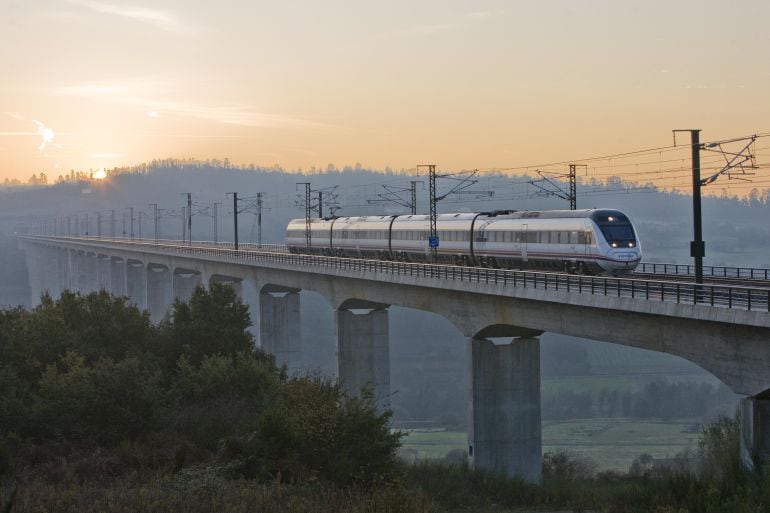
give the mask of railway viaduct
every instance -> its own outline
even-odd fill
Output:
[[[157,321],[164,317],[174,300],[189,298],[195,286],[221,282],[232,284],[249,307],[259,344],[292,372],[298,371],[301,352],[299,290],[314,291],[326,299],[336,315],[339,379],[345,390],[357,394],[364,385],[372,386],[382,408],[388,405],[389,375],[388,307],[394,305],[433,312],[446,318],[468,339],[470,386],[468,452],[471,466],[499,470],[535,483],[541,480],[541,444],[539,334],[552,332],[669,353],[690,360],[716,376],[738,394],[746,395],[741,404],[743,457],[747,464],[770,462],[770,292],[731,287],[694,286],[673,283],[374,261],[289,254],[281,251],[241,249],[212,244],[33,236],[19,238],[26,253],[33,299],[47,291],[55,296],[64,290],[87,292],[103,289],[127,297]]]

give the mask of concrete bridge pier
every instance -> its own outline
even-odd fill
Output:
[[[126,279],[127,267],[125,259],[117,257],[111,257],[109,261],[110,271],[110,284],[109,289],[114,296],[127,296],[126,283]]]
[[[770,393],[766,392],[757,396],[744,398],[740,404],[741,457],[745,466],[752,470],[759,468],[767,469],[770,465]]]
[[[338,379],[344,391],[352,396],[359,396],[363,387],[371,387],[376,406],[383,410],[390,407],[390,369],[389,344],[388,305],[359,301],[344,303],[337,311],[338,363]]]
[[[97,257],[97,289],[100,291],[104,290],[105,291],[111,292],[111,260],[108,255],[100,254]]]
[[[44,288],[42,275],[40,250],[36,248],[34,250],[29,248],[26,252],[26,260],[28,268],[28,272],[30,289],[30,304],[32,308],[40,304],[40,300],[43,293]]]
[[[69,272],[69,251],[59,248],[57,250],[57,262],[58,294],[59,296],[65,291],[70,289],[69,279],[70,281]]]
[[[259,316],[260,346],[263,350],[275,356],[277,366],[286,365],[289,375],[297,374],[301,368],[301,346],[300,301],[299,289],[295,289],[271,285],[265,285],[260,291],[260,312]]]
[[[128,259],[125,264],[126,278],[126,294],[132,303],[136,305],[139,310],[147,310],[147,270],[143,262],[138,260]]]
[[[499,471],[511,476],[516,476],[532,483],[540,483],[542,477],[540,382],[540,350],[538,337],[516,338],[499,346],[489,339],[501,335],[491,332],[486,334],[482,332],[472,338],[469,344],[471,375],[470,383],[471,389],[469,408],[469,443],[468,452],[469,462],[472,467]]]
[[[74,290],[82,294],[87,293],[87,284],[86,253],[82,251],[78,251],[73,254],[73,263],[74,277],[75,279],[73,285]]]
[[[164,265],[158,264],[148,264],[146,274],[147,311],[149,311],[151,320],[156,323],[161,321],[166,315],[172,302],[172,274],[169,268]]]
[[[173,298],[182,302],[187,302],[192,296],[194,289],[202,284],[201,275],[199,271],[181,268],[176,268],[173,273],[172,280],[173,294]]]
[[[86,252],[85,267],[85,292],[89,293],[98,291],[98,256],[96,253]]]
[[[57,277],[58,267],[54,248],[44,247],[41,252],[41,261],[43,273],[42,278],[43,279],[42,288],[44,293],[48,293],[51,297],[56,298],[58,291],[58,279]]]

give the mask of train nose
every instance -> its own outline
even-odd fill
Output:
[[[628,263],[636,260],[640,257],[637,251],[622,251],[618,250],[613,252],[613,257],[617,260]]]

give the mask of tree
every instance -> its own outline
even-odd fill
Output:
[[[173,307],[173,314],[170,322],[164,328],[169,339],[167,345],[169,350],[166,355],[168,362],[175,364],[182,355],[194,366],[200,365],[205,355],[223,355],[232,356],[240,352],[251,352],[255,349],[253,336],[247,331],[251,323],[247,305],[243,304],[232,287],[224,284],[212,283],[209,291],[201,287],[196,288],[189,302],[176,301]]]

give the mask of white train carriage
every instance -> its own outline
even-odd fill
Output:
[[[620,211],[604,209],[573,211],[538,211],[440,214],[437,218],[437,230],[440,243],[437,252],[439,263],[520,269],[527,268],[563,270],[588,274],[610,273],[619,274],[633,270],[641,259],[641,248],[630,220]],[[431,256],[429,245],[430,221],[428,215],[407,215],[403,216],[369,216],[326,219],[312,219],[310,224],[311,244],[307,245],[305,219],[294,219],[288,225],[286,242],[291,251],[362,258],[371,258],[412,262],[428,262]]]

